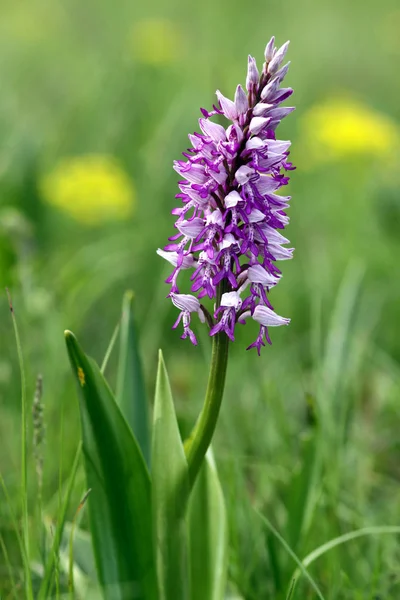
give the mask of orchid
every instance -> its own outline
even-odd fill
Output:
[[[259,335],[249,348],[256,347],[259,354],[265,340],[271,344],[268,328],[287,324],[291,321],[275,313],[269,298],[270,289],[278,283],[283,275],[275,262],[292,258],[293,248],[285,247],[290,241],[280,233],[290,221],[286,213],[291,198],[280,194],[280,190],[290,182],[286,172],[294,169],[289,157],[290,141],[276,140],[276,129],[282,119],[295,108],[280,106],[292,93],[293,89],[280,87],[290,65],[281,66],[288,48],[288,42],[277,50],[273,36],[265,48],[265,61],[260,75],[254,57],[249,56],[245,89],[238,84],[233,101],[217,91],[218,104],[209,112],[203,108],[199,124],[201,132],[188,135],[192,146],[183,154],[184,160],[175,161],[174,168],[182,178],[179,184],[180,191],[176,196],[182,204],[171,212],[178,217],[174,226],[178,231],[158,254],[175,266],[167,281],[171,286],[169,297],[181,313],[174,327],[182,320],[184,329],[182,338],[188,337],[194,345],[198,342],[190,327],[191,313],[195,312],[210,325],[209,335],[213,336],[223,331],[233,342],[236,323],[244,323],[248,317],[260,323]],[[181,270],[193,269],[191,290],[195,295],[179,293],[178,280]],[[212,313],[199,301],[206,297],[217,300]],[[214,117],[227,120],[231,123],[226,127],[214,121]]]

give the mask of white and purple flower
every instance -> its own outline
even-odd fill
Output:
[[[169,239],[170,243],[158,253],[173,265],[174,269],[167,281],[171,286],[170,298],[181,312],[174,327],[182,320],[184,329],[183,337],[197,343],[196,338],[190,327],[191,313],[195,312],[209,324],[211,336],[223,331],[233,341],[236,323],[244,323],[248,316],[260,324],[260,332],[255,342],[249,348],[256,347],[259,354],[265,340],[269,343],[268,327],[288,324],[290,320],[279,316],[274,311],[268,297],[269,290],[279,282],[282,274],[274,262],[291,258],[294,249],[285,247],[289,242],[281,233],[289,221],[286,212],[291,197],[279,195],[280,188],[288,184],[289,178],[283,172],[295,169],[288,160],[290,142],[276,139],[275,131],[281,120],[295,108],[279,106],[292,94],[293,89],[280,87],[290,64],[281,67],[289,43],[276,50],[273,37],[265,48],[265,62],[260,75],[254,58],[249,56],[245,91],[239,84],[233,102],[217,91],[218,105],[209,112],[203,109],[199,124],[201,132],[189,136],[192,147],[183,154],[185,160],[175,161],[174,168],[183,179],[179,182],[180,192],[177,196],[184,204],[172,211],[178,218],[175,224],[178,233]],[[191,291],[197,295],[180,294],[177,282],[178,275],[184,269],[193,269]],[[205,296],[220,300],[212,317],[200,301]],[[227,128],[210,120],[216,115],[225,117],[230,123]]]

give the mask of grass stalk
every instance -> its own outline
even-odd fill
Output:
[[[290,588],[288,592],[287,599],[288,600],[292,597],[297,581],[306,568],[317,559],[332,549],[338,546],[361,537],[374,535],[391,534],[400,535],[400,526],[371,526],[349,532],[333,539],[320,546],[307,555],[303,560],[292,576],[291,581]]]
[[[120,322],[118,322],[115,328],[109,344],[102,362],[100,370],[103,375],[107,366],[110,356],[117,340],[120,329]]]
[[[69,542],[69,564],[68,583],[70,598],[72,600],[74,600],[75,596],[74,581],[74,565],[73,548],[74,536],[78,518],[80,513],[84,506],[91,491],[91,489],[88,489],[81,500],[75,513],[74,518],[72,522],[70,535]]]
[[[313,588],[317,595],[320,600],[325,600],[324,597],[317,584],[311,576],[304,565],[296,554],[292,550],[289,545],[272,524],[266,517],[256,510],[256,513],[260,518],[265,525],[273,534],[278,540],[297,565],[299,569],[308,580],[310,584]],[[294,584],[292,580],[286,599],[286,600],[290,600],[293,594],[294,588]]]
[[[11,592],[15,600],[18,600],[17,592],[17,588],[13,573],[13,569],[10,560],[6,546],[2,535],[0,533],[0,545],[4,558],[5,563],[8,573],[8,575],[11,587]]]
[[[20,373],[21,387],[21,497],[22,519],[23,526],[22,529],[22,537],[24,549],[23,559],[26,600],[34,600],[31,574],[29,560],[30,555],[29,532],[28,498],[27,479],[27,406],[26,379],[22,349],[17,321],[8,288],[6,288],[14,331],[16,343]]]

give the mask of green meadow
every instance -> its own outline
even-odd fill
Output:
[[[193,318],[199,345],[194,347],[171,328],[177,317],[164,282],[170,271],[156,252],[172,236],[178,177],[171,165],[188,146],[187,134],[198,130],[199,107],[212,108],[216,88],[232,98],[237,84],[245,82],[248,53],[262,65],[264,46],[273,34],[279,46],[290,38],[288,86],[295,88],[289,103],[297,108],[279,127],[278,138],[292,140],[291,157],[297,169],[291,173],[288,237],[295,248],[293,260],[281,263],[284,279],[270,297],[278,314],[291,318],[291,326],[271,329],[272,345],[260,353],[245,350],[258,333],[255,322],[239,329],[230,353],[225,393],[212,448],[227,509],[229,541],[226,600],[310,600],[319,597],[314,582],[325,600],[397,600],[400,596],[400,113],[399,109],[400,7],[396,0],[338,1],[207,0],[194,2],[151,0],[147,2],[54,0],[2,1],[0,27],[0,469],[4,486],[0,493],[0,599],[25,599],[24,565],[28,559],[36,599],[61,511],[65,508],[66,525],[59,554],[54,558],[55,579],[47,598],[99,599],[89,539],[88,504],[77,510],[88,488],[82,459],[78,459],[73,486],[68,486],[81,436],[76,383],[71,372],[63,331],[73,330],[85,351],[101,365],[120,319],[123,294],[131,289],[147,394],[152,407],[159,347],[167,365],[182,437],[189,435],[202,405],[212,345],[205,329]],[[10,294],[22,348],[27,412],[27,485],[21,483],[21,378],[18,351],[6,288]],[[106,376],[113,390],[118,383],[118,339],[107,361]],[[69,596],[69,539],[75,526],[75,590]],[[18,534],[29,526],[30,558],[22,557]],[[38,374],[43,378],[42,408],[32,416]]]

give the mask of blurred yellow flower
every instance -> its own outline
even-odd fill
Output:
[[[390,118],[354,100],[336,98],[311,108],[303,117],[301,121],[301,136],[304,141],[307,159],[311,164],[318,163],[355,156],[368,156],[376,158],[388,158],[399,144],[400,136],[400,129],[396,122]]]
[[[180,56],[182,44],[182,39],[180,29],[171,21],[167,19],[155,19],[151,18],[138,21],[132,28],[129,40],[130,50],[137,61],[149,65],[165,65],[173,62]]]
[[[135,197],[133,186],[131,180],[115,159],[107,155],[85,155],[83,156],[62,159],[49,174],[45,175],[41,183],[41,190],[46,201],[62,210],[78,221],[90,225],[96,225],[107,221],[125,219],[132,213]]]

